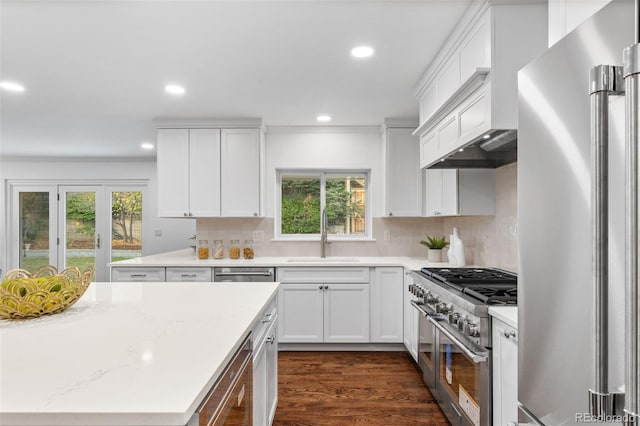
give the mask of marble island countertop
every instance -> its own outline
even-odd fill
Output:
[[[450,265],[445,262],[436,263],[427,261],[425,252],[425,257],[379,256],[327,256],[326,258],[286,256],[278,257],[261,257],[257,256],[253,259],[211,259],[199,260],[190,248],[175,251],[129,259],[111,263],[111,266],[138,267],[228,267],[236,266],[241,267],[272,267],[319,266],[323,267],[330,266],[350,266],[354,267],[361,266],[371,267],[380,266],[400,266],[410,269],[419,269],[423,267],[444,267]]]
[[[0,425],[186,425],[189,420],[244,338],[268,301],[277,294],[278,283],[161,283],[92,283],[83,297],[72,307],[60,314],[22,321],[0,321]]]

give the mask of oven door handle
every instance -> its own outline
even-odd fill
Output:
[[[432,323],[435,328],[453,342],[455,346],[461,349],[463,353],[475,363],[483,363],[488,361],[489,357],[488,352],[479,352],[469,348],[459,339],[452,334],[443,327],[435,320],[431,317],[427,315],[427,319]]]
[[[419,312],[420,313],[426,316],[430,316],[432,314],[427,310],[425,305],[418,304],[415,300],[411,300],[410,302],[412,306],[418,310]]]

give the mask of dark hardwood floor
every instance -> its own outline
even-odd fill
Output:
[[[359,424],[392,426],[409,425],[448,425],[446,418],[422,381],[421,373],[414,365],[409,355],[403,352],[279,352],[279,400],[274,422],[275,426],[303,425],[338,426]]]

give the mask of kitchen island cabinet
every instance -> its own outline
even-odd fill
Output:
[[[92,283],[85,294],[78,302],[63,313],[25,321],[0,321],[0,365],[2,372],[0,379],[0,425],[129,425],[180,426],[195,424],[194,414],[254,326],[262,317],[266,306],[276,297],[278,283],[221,283],[214,285],[203,283]]]

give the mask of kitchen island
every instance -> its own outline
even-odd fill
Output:
[[[278,283],[92,283],[83,297],[72,307],[60,314],[22,321],[0,321],[0,425],[186,425],[258,319],[263,309],[277,295]]]

